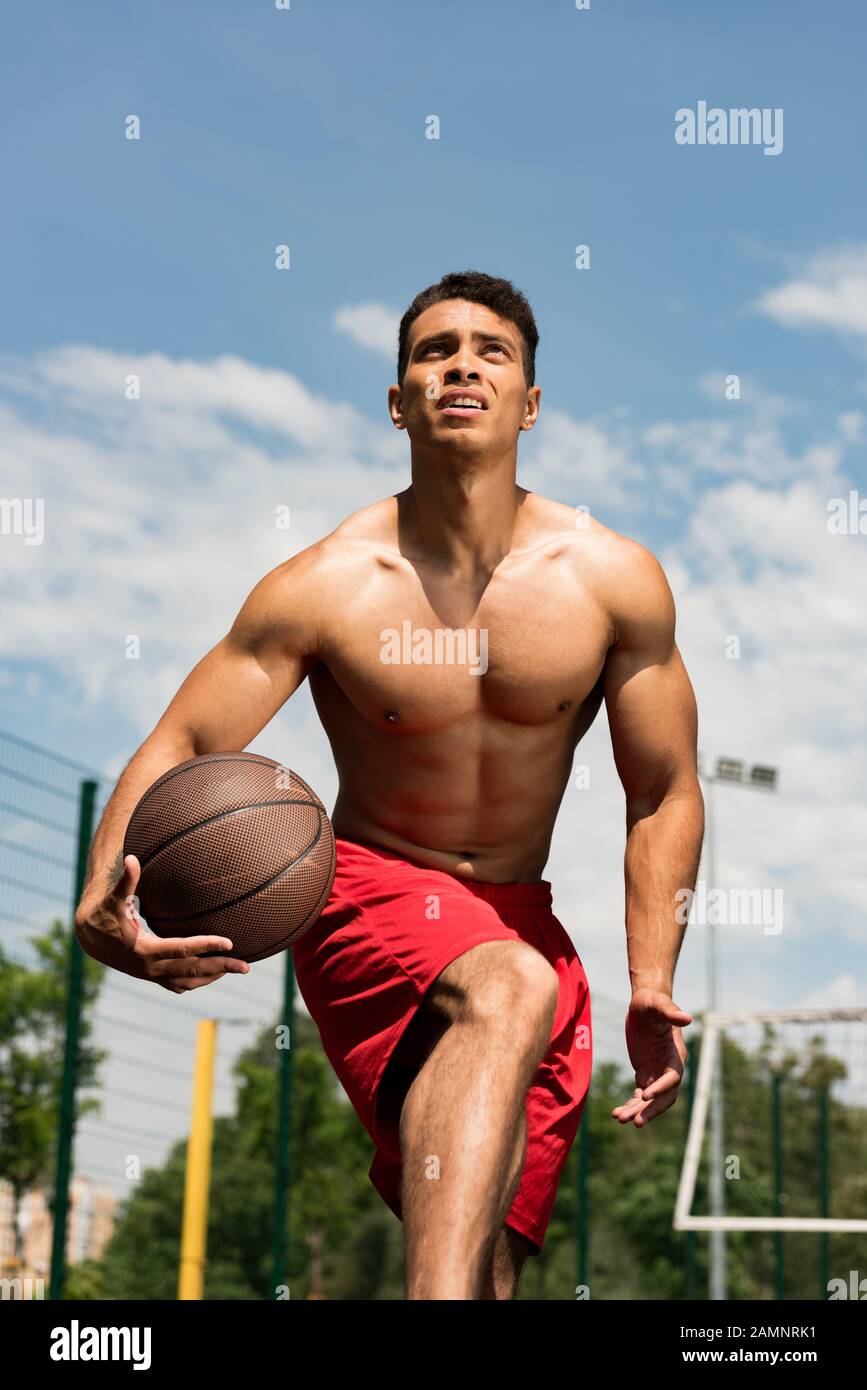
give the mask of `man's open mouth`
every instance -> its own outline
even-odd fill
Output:
[[[473,396],[457,395],[449,395],[441,398],[439,405],[440,411],[484,411],[487,407],[482,400]]]

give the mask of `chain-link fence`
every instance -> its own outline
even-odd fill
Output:
[[[62,1090],[68,1026],[69,955],[84,788],[91,784],[92,824],[96,825],[112,787],[91,769],[0,732],[0,1045],[3,1075],[0,1084],[0,1272],[5,1279],[34,1280],[33,1289],[48,1291],[51,1268],[52,1225],[61,1135]],[[188,1133],[196,1026],[203,1016],[219,1020],[214,1095],[215,1117],[234,1112],[237,1082],[232,1072],[239,1055],[282,1018],[285,958],[281,955],[258,965],[245,977],[227,977],[204,990],[176,997],[154,985],[99,967],[85,956],[75,1096],[76,1120],[65,1245],[69,1267],[100,1257],[112,1232],[119,1205]]]

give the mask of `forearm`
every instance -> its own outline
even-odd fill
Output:
[[[695,890],[704,824],[704,807],[697,780],[693,785],[665,795],[656,806],[634,803],[628,805],[625,865],[627,954],[632,990],[651,989],[672,995],[674,972],[687,923],[678,921],[681,889]]]
[[[191,738],[157,728],[140,747],[122,774],[108,802],[91,845],[86,879],[82,899],[108,894],[116,886],[122,870],[124,837],[132,812],[140,798],[154,781],[171,768],[196,755]]]

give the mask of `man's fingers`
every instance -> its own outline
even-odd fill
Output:
[[[611,1114],[622,1123],[628,1123],[640,1109],[644,1103],[641,1097],[641,1089],[636,1089],[630,1099],[622,1105],[615,1108]]]
[[[613,1109],[612,1114],[622,1125],[632,1122],[639,1128],[673,1105],[677,1098],[677,1089],[680,1078],[675,1071],[670,1071],[646,1088],[637,1088],[628,1102]]]
[[[212,976],[198,977],[183,977],[179,980],[165,981],[158,982],[175,994],[181,994],[210,984],[232,972],[224,971]]]
[[[214,974],[221,970],[233,973],[245,974],[249,972],[249,964],[235,958],[222,955],[207,955],[194,957],[176,958],[161,960],[151,960],[149,970],[154,978],[175,977],[194,977]]]
[[[132,855],[127,855],[124,860],[122,873],[114,889],[114,894],[118,902],[122,903],[131,895],[135,893],[141,874],[141,868],[138,859]]]
[[[156,982],[175,986],[182,985],[188,988],[196,984],[207,983],[226,974],[245,974],[250,971],[247,963],[226,956],[207,956],[191,959],[187,958],[151,961],[148,970],[148,977]]]
[[[671,1010],[666,1010],[666,1017],[668,1021],[680,1027],[690,1025],[693,1021],[693,1017],[676,1006],[672,1006]]]
[[[184,938],[162,938],[146,932],[138,926],[133,949],[142,961],[142,969],[146,978],[176,993],[182,993],[212,982],[228,974],[245,975],[250,972],[248,963],[224,954],[232,949],[232,942],[229,938],[203,935]]]
[[[634,1123],[636,1128],[641,1128],[658,1115],[662,1113],[673,1105],[676,1095],[664,1095],[652,1101],[632,1100],[623,1106],[616,1108],[611,1114],[622,1124]]]
[[[635,1118],[634,1122],[636,1127],[641,1128],[673,1105],[676,1099],[676,1092],[660,1096],[649,1102],[644,1103],[640,1112]]]
[[[648,1101],[659,1095],[669,1091],[680,1083],[681,1074],[673,1068],[667,1068],[663,1075],[649,1083],[641,1092],[642,1098]]]
[[[232,950],[232,940],[224,937],[205,935],[175,938],[165,938],[143,932],[138,935],[135,948],[137,953],[153,960],[172,960],[185,959],[195,956],[212,957],[216,954],[224,955]]]
[[[693,1021],[692,1016],[678,1006],[670,999],[657,999],[652,1002],[643,1003],[641,1010],[646,1018],[654,1014],[666,1022],[679,1027],[690,1025]]]
[[[141,874],[141,867],[140,862],[136,856],[130,854],[125,856],[123,863],[123,874],[129,885],[127,889],[127,893],[134,893],[139,881]]]

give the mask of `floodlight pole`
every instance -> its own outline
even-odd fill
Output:
[[[707,982],[707,1006],[710,1011],[718,1009],[718,947],[716,921],[710,898],[716,877],[714,797],[713,792],[715,777],[706,775],[702,778],[706,784],[705,859],[708,911],[706,960]],[[723,1108],[721,1051],[713,1070],[710,1107],[709,1144],[710,1173],[708,1179],[711,1216],[720,1217],[725,1215]],[[725,1300],[727,1296],[727,1251],[725,1230],[714,1230],[709,1233],[709,1273],[708,1296],[710,1300]]]
[[[716,782],[723,781],[743,787],[772,791],[776,784],[776,772],[772,769],[754,766],[752,780],[744,781],[739,774],[720,776],[720,764],[726,760],[719,760],[716,773],[707,773],[699,766],[699,778],[706,788],[705,803],[705,833],[703,850],[706,874],[707,928],[706,948],[707,1008],[715,1012],[719,1007],[717,930],[711,896],[716,877],[715,811],[713,790]],[[723,1217],[725,1212],[723,1080],[723,1038],[721,1034],[713,1073],[709,1117],[709,1195],[711,1216]],[[723,1301],[727,1299],[727,1250],[725,1229],[710,1231],[709,1251],[708,1296],[710,1300]],[[742,767],[729,760],[729,769]],[[765,774],[764,780],[758,780],[757,774]]]

